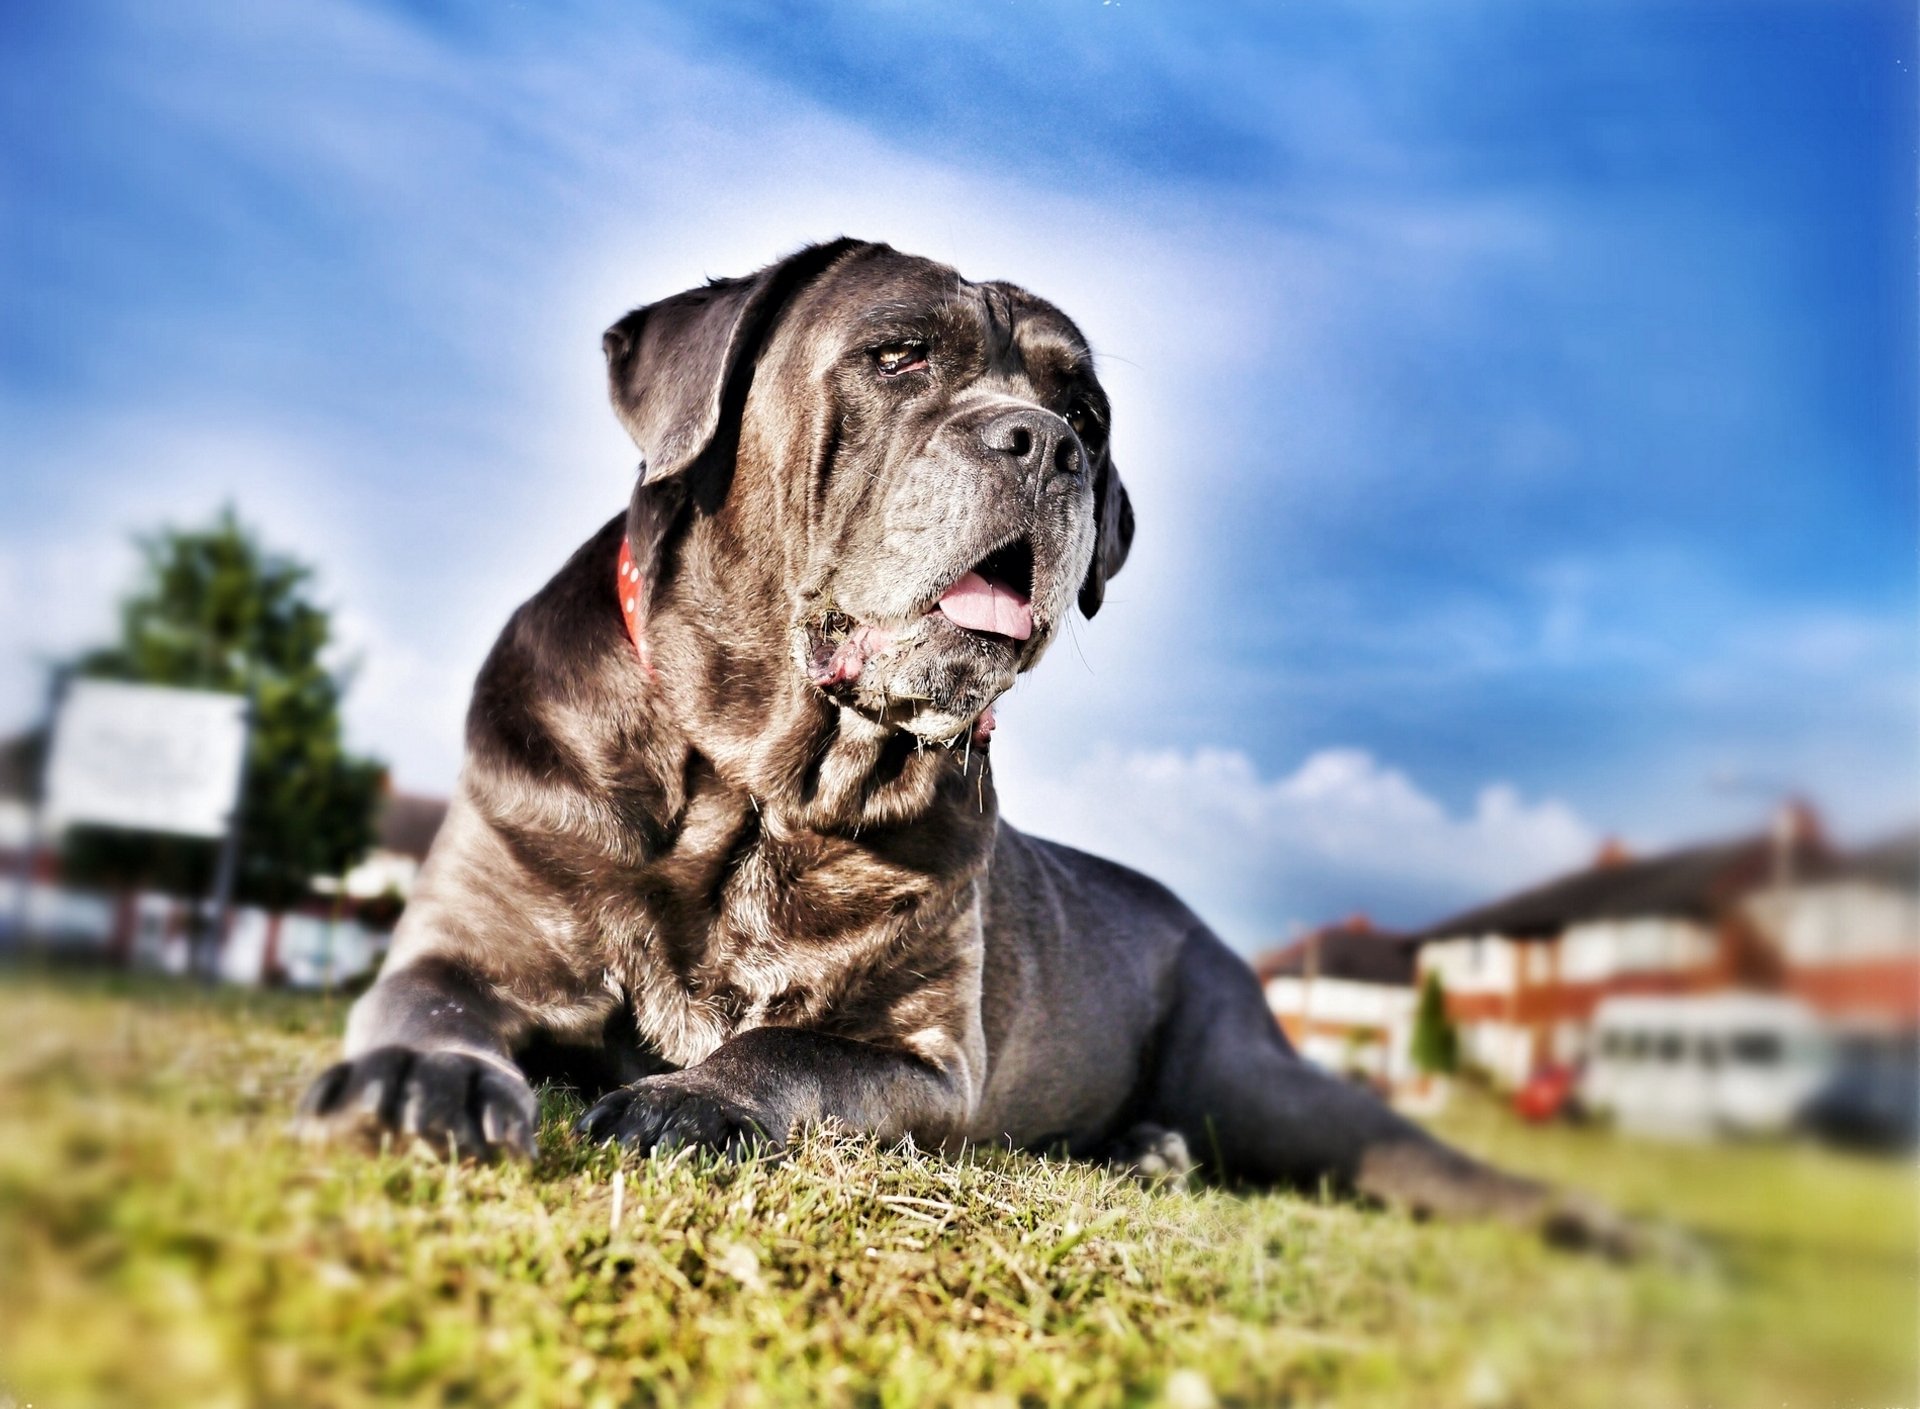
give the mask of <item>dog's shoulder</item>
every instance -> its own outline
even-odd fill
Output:
[[[1205,925],[1166,885],[1128,866],[1068,845],[1028,834],[1001,819],[988,878],[989,910],[995,921],[1019,927],[1037,926],[1058,915],[1072,922],[1090,923],[1095,932],[1113,933],[1116,915],[1126,917],[1119,929],[1175,939]]]

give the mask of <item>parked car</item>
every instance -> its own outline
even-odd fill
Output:
[[[1920,1146],[1920,1034],[1910,1033],[1857,1033],[1846,1035],[1836,1043],[1834,1073],[1799,1112],[1797,1124],[1809,1134],[1833,1144],[1862,1149],[1905,1151]]]
[[[1561,1117],[1577,1118],[1584,1112],[1579,1095],[1580,1075],[1576,1069],[1562,1065],[1550,1065],[1537,1070],[1513,1095],[1513,1108],[1520,1117],[1530,1123],[1545,1123]]]

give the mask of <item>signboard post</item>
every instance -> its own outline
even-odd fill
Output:
[[[226,930],[236,869],[239,819],[249,732],[249,700],[237,694],[77,678],[68,682],[58,710],[46,774],[45,809],[53,828],[78,824],[161,832],[220,841],[213,890],[215,936]]]

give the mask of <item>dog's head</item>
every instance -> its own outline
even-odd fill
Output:
[[[969,283],[948,267],[874,244],[847,240],[809,248],[748,278],[717,282],[629,313],[604,336],[613,405],[646,458],[629,530],[636,558],[662,576],[681,569],[673,544],[692,518],[708,522],[707,580],[743,618],[724,630],[732,641],[756,640],[829,698],[933,742],[961,739],[1061,629],[1074,604],[1091,617],[1129,551],[1133,514],[1109,450],[1110,409],[1084,337],[1061,311],[1008,283]]]

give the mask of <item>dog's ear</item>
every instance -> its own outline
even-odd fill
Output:
[[[788,298],[799,288],[861,242],[845,239],[809,247],[749,277],[716,281],[636,310],[619,320],[603,336],[612,405],[644,456],[648,484],[684,474],[710,452],[730,457],[755,361]]]
[[[1106,582],[1119,572],[1128,555],[1134,532],[1134,512],[1128,495],[1108,448],[1103,448],[1095,471],[1094,490],[1096,529],[1094,551],[1078,597],[1080,609],[1087,618],[1093,617],[1103,602]]]

